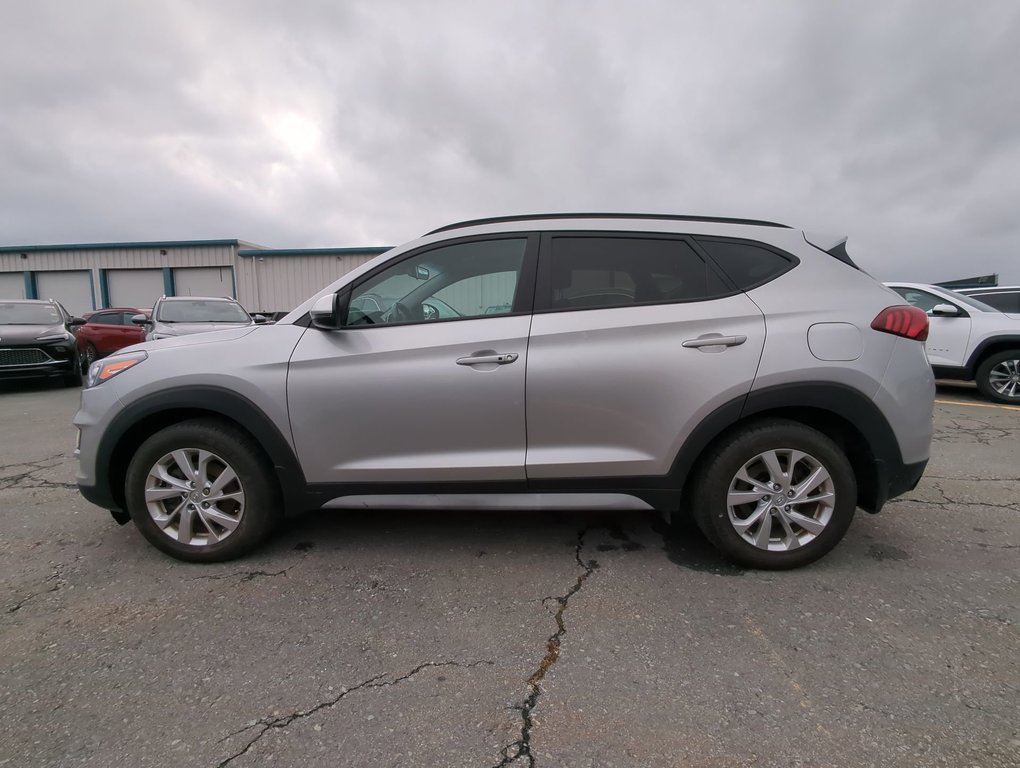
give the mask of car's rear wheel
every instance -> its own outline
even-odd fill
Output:
[[[987,398],[997,402],[1009,404],[1020,404],[1020,349],[1001,352],[990,356],[981,363],[976,374],[976,383],[980,392]]]
[[[280,495],[271,465],[256,442],[247,434],[228,424],[213,420],[191,420],[165,428],[148,438],[137,451],[128,468],[125,487],[128,511],[140,531],[154,546],[179,559],[202,562],[224,561],[246,554],[266,538],[281,515]]]
[[[767,569],[787,569],[809,564],[829,551],[842,539],[855,514],[857,490],[854,472],[845,454],[832,440],[816,430],[794,421],[774,419],[760,421],[725,438],[712,448],[700,464],[701,474],[695,479],[691,509],[700,528],[725,557],[744,566]]]

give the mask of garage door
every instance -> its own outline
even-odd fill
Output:
[[[95,308],[92,284],[89,271],[83,270],[74,271],[43,271],[35,272],[36,290],[38,297],[44,299],[54,299],[58,301],[72,314],[78,315]]]
[[[110,306],[148,308],[153,306],[158,298],[164,294],[164,286],[163,273],[162,269],[126,269],[124,270],[107,270],[106,275]]]
[[[21,271],[16,273],[0,273],[0,299],[25,299],[25,286],[24,275]]]
[[[208,268],[178,268],[174,270],[174,291],[176,296],[197,296],[234,297],[234,289],[232,267],[225,266]]]

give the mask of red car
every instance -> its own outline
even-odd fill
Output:
[[[125,308],[109,308],[83,314],[87,323],[78,327],[76,335],[76,345],[82,368],[86,370],[91,363],[122,348],[144,341],[145,333],[144,327],[132,323],[132,316],[139,314],[150,315],[151,309]]]

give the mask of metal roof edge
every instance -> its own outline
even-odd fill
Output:
[[[292,249],[240,249],[237,254],[242,257],[281,256],[334,255],[353,255],[358,254],[377,255],[392,249],[392,246],[378,247],[364,247],[324,248]]]
[[[524,214],[492,217],[468,220],[446,225],[427,232],[426,236],[457,229],[484,225],[531,221],[573,220],[584,219],[651,220],[698,222],[771,227],[793,229],[788,225],[765,220],[711,216],[625,212],[612,213],[608,212],[563,212],[555,213]]]
[[[7,246],[0,246],[0,253],[17,253],[63,251],[100,250],[139,248],[201,247],[216,246],[239,246],[244,242],[237,239],[214,239],[212,240],[151,241],[63,244]]]

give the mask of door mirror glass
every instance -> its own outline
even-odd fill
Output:
[[[940,303],[931,308],[931,314],[935,316],[956,316],[960,314],[959,308],[951,304],[945,303]]]

